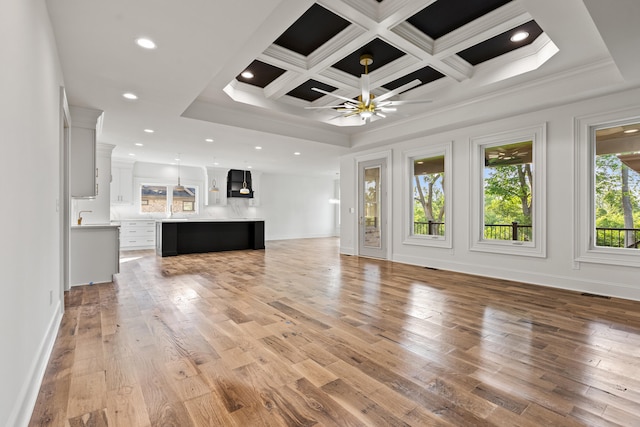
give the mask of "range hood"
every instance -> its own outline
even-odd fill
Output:
[[[232,198],[253,198],[251,171],[230,169],[228,172],[227,179],[227,197]]]

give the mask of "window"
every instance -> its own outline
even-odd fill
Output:
[[[166,213],[167,209],[167,186],[143,185],[141,187],[141,213]]]
[[[174,187],[172,193],[172,213],[193,212],[194,210],[195,199],[196,189],[192,187],[185,186],[179,189]]]
[[[544,155],[545,151],[545,125],[472,139],[472,225],[471,250],[542,257],[546,256],[546,242],[544,241],[545,185]]]
[[[640,116],[616,120],[616,116],[625,116],[623,112],[613,114],[577,119],[576,146],[578,173],[576,188],[577,217],[576,222],[576,259],[580,261],[640,266],[640,193]]]
[[[147,213],[168,214],[185,213],[195,213],[197,205],[197,186],[184,186],[181,190],[172,185],[154,185],[142,184],[140,192],[140,213]]]
[[[533,145],[532,141],[525,141],[484,148],[483,194],[484,222],[483,238],[489,240],[532,241],[532,214],[533,200],[532,196],[533,178],[533,168],[532,161]]]
[[[444,247],[451,248],[450,215],[451,196],[449,190],[452,186],[451,163],[451,143],[446,143],[424,149],[412,150],[405,153],[405,164],[407,180],[407,192],[405,197],[407,209],[404,243],[409,244]]]

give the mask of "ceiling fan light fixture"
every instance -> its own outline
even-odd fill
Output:
[[[385,118],[385,113],[396,111],[395,105],[401,105],[405,103],[419,103],[432,102],[428,100],[391,101],[390,98],[412,89],[423,84],[420,80],[416,79],[386,92],[376,97],[371,90],[368,68],[373,62],[373,56],[370,54],[362,54],[359,63],[365,68],[360,80],[360,87],[361,91],[357,98],[357,101],[351,98],[333,93],[313,86],[311,90],[342,100],[342,104],[338,105],[310,106],[304,109],[333,109],[343,115],[337,117],[345,118],[356,117],[361,120],[359,124],[368,123],[377,118]],[[357,124],[352,121],[351,125]]]

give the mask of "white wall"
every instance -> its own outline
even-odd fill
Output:
[[[0,267],[2,296],[0,300],[0,339],[2,343],[0,354],[0,426],[23,426],[28,422],[50,351],[51,339],[55,337],[61,313],[62,291],[60,280],[60,214],[57,209],[60,192],[59,108],[62,77],[53,35],[45,3],[40,0],[3,0],[0,9],[0,58],[4,59],[0,71],[0,128],[2,132],[2,166],[0,170],[0,192],[5,196],[0,213],[0,221],[4,224],[0,249]]]
[[[261,178],[260,189],[261,189],[259,215],[265,219],[265,240],[274,240],[319,237],[335,236],[336,223],[335,222],[337,205],[330,203],[330,199],[335,198],[335,180],[330,177],[317,177],[264,173]]]
[[[392,179],[390,201],[393,205],[392,220],[392,259],[399,262],[520,281],[593,293],[640,300],[640,285],[637,268],[574,262],[574,138],[573,129],[575,117],[632,107],[637,107],[640,89],[624,92],[484,123],[439,133],[428,134],[343,157],[341,161],[342,212],[341,253],[357,254],[357,216],[348,212],[350,207],[357,207],[355,158],[364,154],[392,150]],[[470,138],[539,125],[547,122],[547,187],[543,193],[547,205],[546,220],[547,258],[542,258],[486,253],[470,251]],[[426,247],[403,244],[403,221],[405,217],[403,187],[407,181],[403,172],[404,151],[453,141],[453,170],[446,182],[453,184],[452,217],[453,249]]]

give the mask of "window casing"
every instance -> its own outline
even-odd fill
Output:
[[[475,138],[471,138],[471,199],[470,250],[536,257],[546,257],[546,215],[546,172],[545,168],[546,136],[546,124],[538,126]]]
[[[178,190],[175,185],[161,184],[147,184],[141,183],[139,193],[140,201],[140,213],[145,214],[149,213],[154,214],[168,215],[177,214],[196,214],[198,205],[198,185],[183,185],[184,189]]]
[[[640,267],[640,171],[640,109],[632,109],[584,117],[575,119],[575,173],[574,222],[575,226],[574,255],[575,261]],[[639,131],[625,133],[635,129]]]
[[[452,142],[417,149],[404,152],[405,177],[404,192],[405,219],[404,224],[404,244],[452,248],[451,220],[452,204],[451,192],[453,176],[451,172]]]

